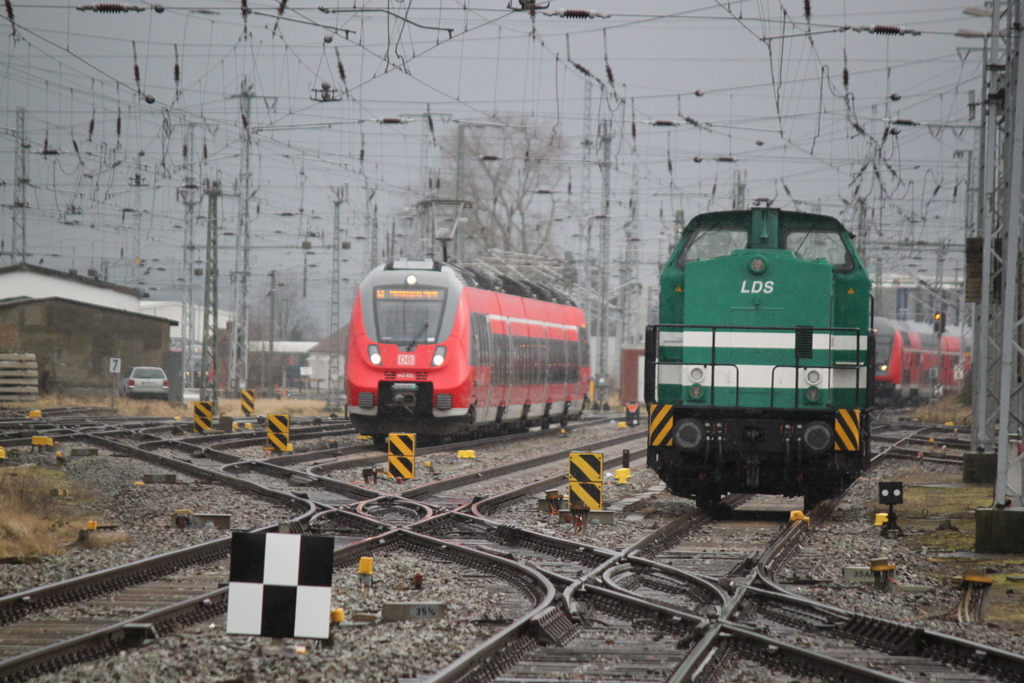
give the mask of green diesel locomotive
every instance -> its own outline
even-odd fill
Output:
[[[701,508],[714,509],[723,494],[742,492],[803,496],[806,509],[842,491],[865,467],[869,458],[869,423],[874,370],[871,283],[847,229],[832,217],[762,208],[700,214],[688,224],[661,275],[660,320],[647,328],[645,358],[645,399],[649,413],[648,462],[674,495],[695,498]]]

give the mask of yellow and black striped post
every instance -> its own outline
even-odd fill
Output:
[[[415,457],[416,435],[411,433],[389,433],[388,438],[388,456],[389,473],[392,477],[412,480],[415,476]]]
[[[255,390],[249,389],[242,389],[240,395],[241,409],[246,416],[252,415],[255,411],[254,407],[255,397]]]
[[[213,401],[197,401],[193,403],[194,427],[193,431],[196,433],[212,432],[212,425]]]
[[[571,510],[574,504],[586,506],[589,510],[603,510],[603,453],[569,452],[569,505]]]
[[[651,404],[648,406],[649,412],[649,437],[648,442],[649,446],[673,446],[672,432],[674,421],[671,404]]]
[[[857,409],[838,409],[836,413],[834,423],[835,439],[834,451],[858,452],[861,447],[861,411]]]
[[[277,414],[267,414],[267,445],[277,451],[282,452],[291,451],[290,436],[290,419],[289,415]]]

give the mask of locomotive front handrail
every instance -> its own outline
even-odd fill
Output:
[[[773,365],[769,393],[769,407],[777,407],[775,398],[777,370],[781,368],[794,368],[794,377],[792,389],[794,393],[793,408],[799,408],[799,368],[814,368],[828,371],[830,391],[835,373],[853,370],[855,374],[854,389],[856,406],[862,403],[862,392],[868,388],[861,383],[860,369],[871,367],[870,348],[870,335],[867,343],[863,345],[861,329],[854,327],[768,327],[657,324],[648,326],[645,342],[645,354],[649,360],[645,369],[644,399],[649,404],[658,403],[659,371],[662,366],[700,365],[710,371],[709,405],[715,406],[716,391],[724,387],[717,386],[716,377],[718,368],[732,367],[735,373],[736,406],[739,406],[741,393],[740,370],[736,363],[717,363],[719,349],[718,339],[721,332],[741,332],[756,333],[773,332],[792,333],[795,337],[799,330],[812,334],[830,334],[827,363],[801,364],[800,351],[794,342],[794,365]],[[711,333],[711,346],[688,347],[682,342],[670,348],[678,350],[679,360],[668,360],[662,357],[662,332],[684,332]],[[710,362],[686,361],[687,348],[698,348],[705,354],[710,352]],[[835,349],[834,337],[853,337],[856,343],[853,349]],[[835,360],[836,351],[853,354],[854,360]],[[778,390],[789,390],[791,387],[779,385]],[[685,384],[681,376],[680,386]]]

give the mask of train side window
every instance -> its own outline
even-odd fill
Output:
[[[508,365],[509,361],[508,352],[508,347],[509,339],[507,335],[491,334],[491,346],[494,351],[492,355],[492,383],[499,385],[508,385]]]
[[[790,230],[785,235],[783,242],[783,248],[793,251],[799,258],[809,261],[823,260],[841,271],[852,270],[854,263],[851,255],[839,232],[831,230]]]
[[[552,382],[552,375],[556,370],[552,365],[554,358],[553,340],[545,338],[541,342],[541,347],[542,355],[540,369],[542,380],[544,383]]]
[[[522,337],[516,336],[512,336],[512,374],[510,383],[519,385],[523,383],[523,369],[524,363],[523,358],[524,350]]]
[[[677,260],[678,267],[683,268],[687,262],[717,258],[731,255],[734,250],[748,248],[749,232],[747,228],[733,225],[717,224],[696,229],[687,239],[686,243]]]
[[[524,359],[525,351],[524,345],[525,339],[520,336],[512,336],[512,373],[511,384],[520,385],[524,383],[525,376],[525,363]]]
[[[580,371],[585,367],[589,367],[590,363],[589,348],[589,336],[587,328],[581,326],[578,330],[579,340],[577,346],[577,356],[575,382],[580,380]]]
[[[566,340],[566,361],[567,365],[566,370],[566,382],[575,383],[579,381],[579,367],[578,363],[579,351],[579,341]]]
[[[534,351],[532,359],[532,376],[532,384],[544,384],[544,340],[535,338],[530,341],[535,342],[530,345],[532,351]]]
[[[547,355],[548,349],[544,339],[534,339],[534,365],[535,373],[534,384],[540,384],[545,383],[547,362]]]
[[[479,313],[473,313],[471,316],[471,357],[470,364],[476,366],[488,366],[492,364],[492,359],[490,339],[491,335],[488,322],[485,314]]]
[[[533,346],[534,340],[528,337],[522,337],[522,366],[521,383],[528,384],[534,383],[534,348]]]
[[[549,373],[549,381],[552,383],[561,384],[565,382],[565,345],[563,340],[558,339],[548,341],[551,351],[551,361]]]

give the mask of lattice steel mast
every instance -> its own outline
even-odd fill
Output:
[[[16,114],[17,126],[17,144],[14,201],[12,207],[13,238],[12,249],[12,263],[25,263],[27,256],[27,232],[26,214],[27,204],[25,188],[29,184],[28,169],[28,154],[29,144],[26,131],[26,111],[24,107],[19,107]]]
[[[328,378],[328,391],[327,406],[328,410],[337,410],[341,408],[342,385],[341,368],[341,353],[339,336],[341,323],[340,308],[341,252],[341,242],[342,234],[340,216],[340,205],[345,202],[346,187],[335,189],[336,195],[334,202],[334,230],[332,252],[332,267],[329,334],[330,340]]]
[[[203,335],[200,401],[213,401],[213,414],[217,414],[219,410],[217,390],[217,367],[218,353],[217,349],[218,279],[218,204],[221,194],[219,181],[211,181],[206,190],[208,201],[206,256],[204,286]]]
[[[250,227],[249,204],[251,192],[251,117],[251,103],[254,88],[243,78],[238,96],[242,123],[240,171],[238,182],[239,207],[235,272],[233,274],[234,286],[234,318],[232,330],[229,383],[229,390],[236,392],[247,388],[249,359],[249,321],[248,288],[250,269]]]

